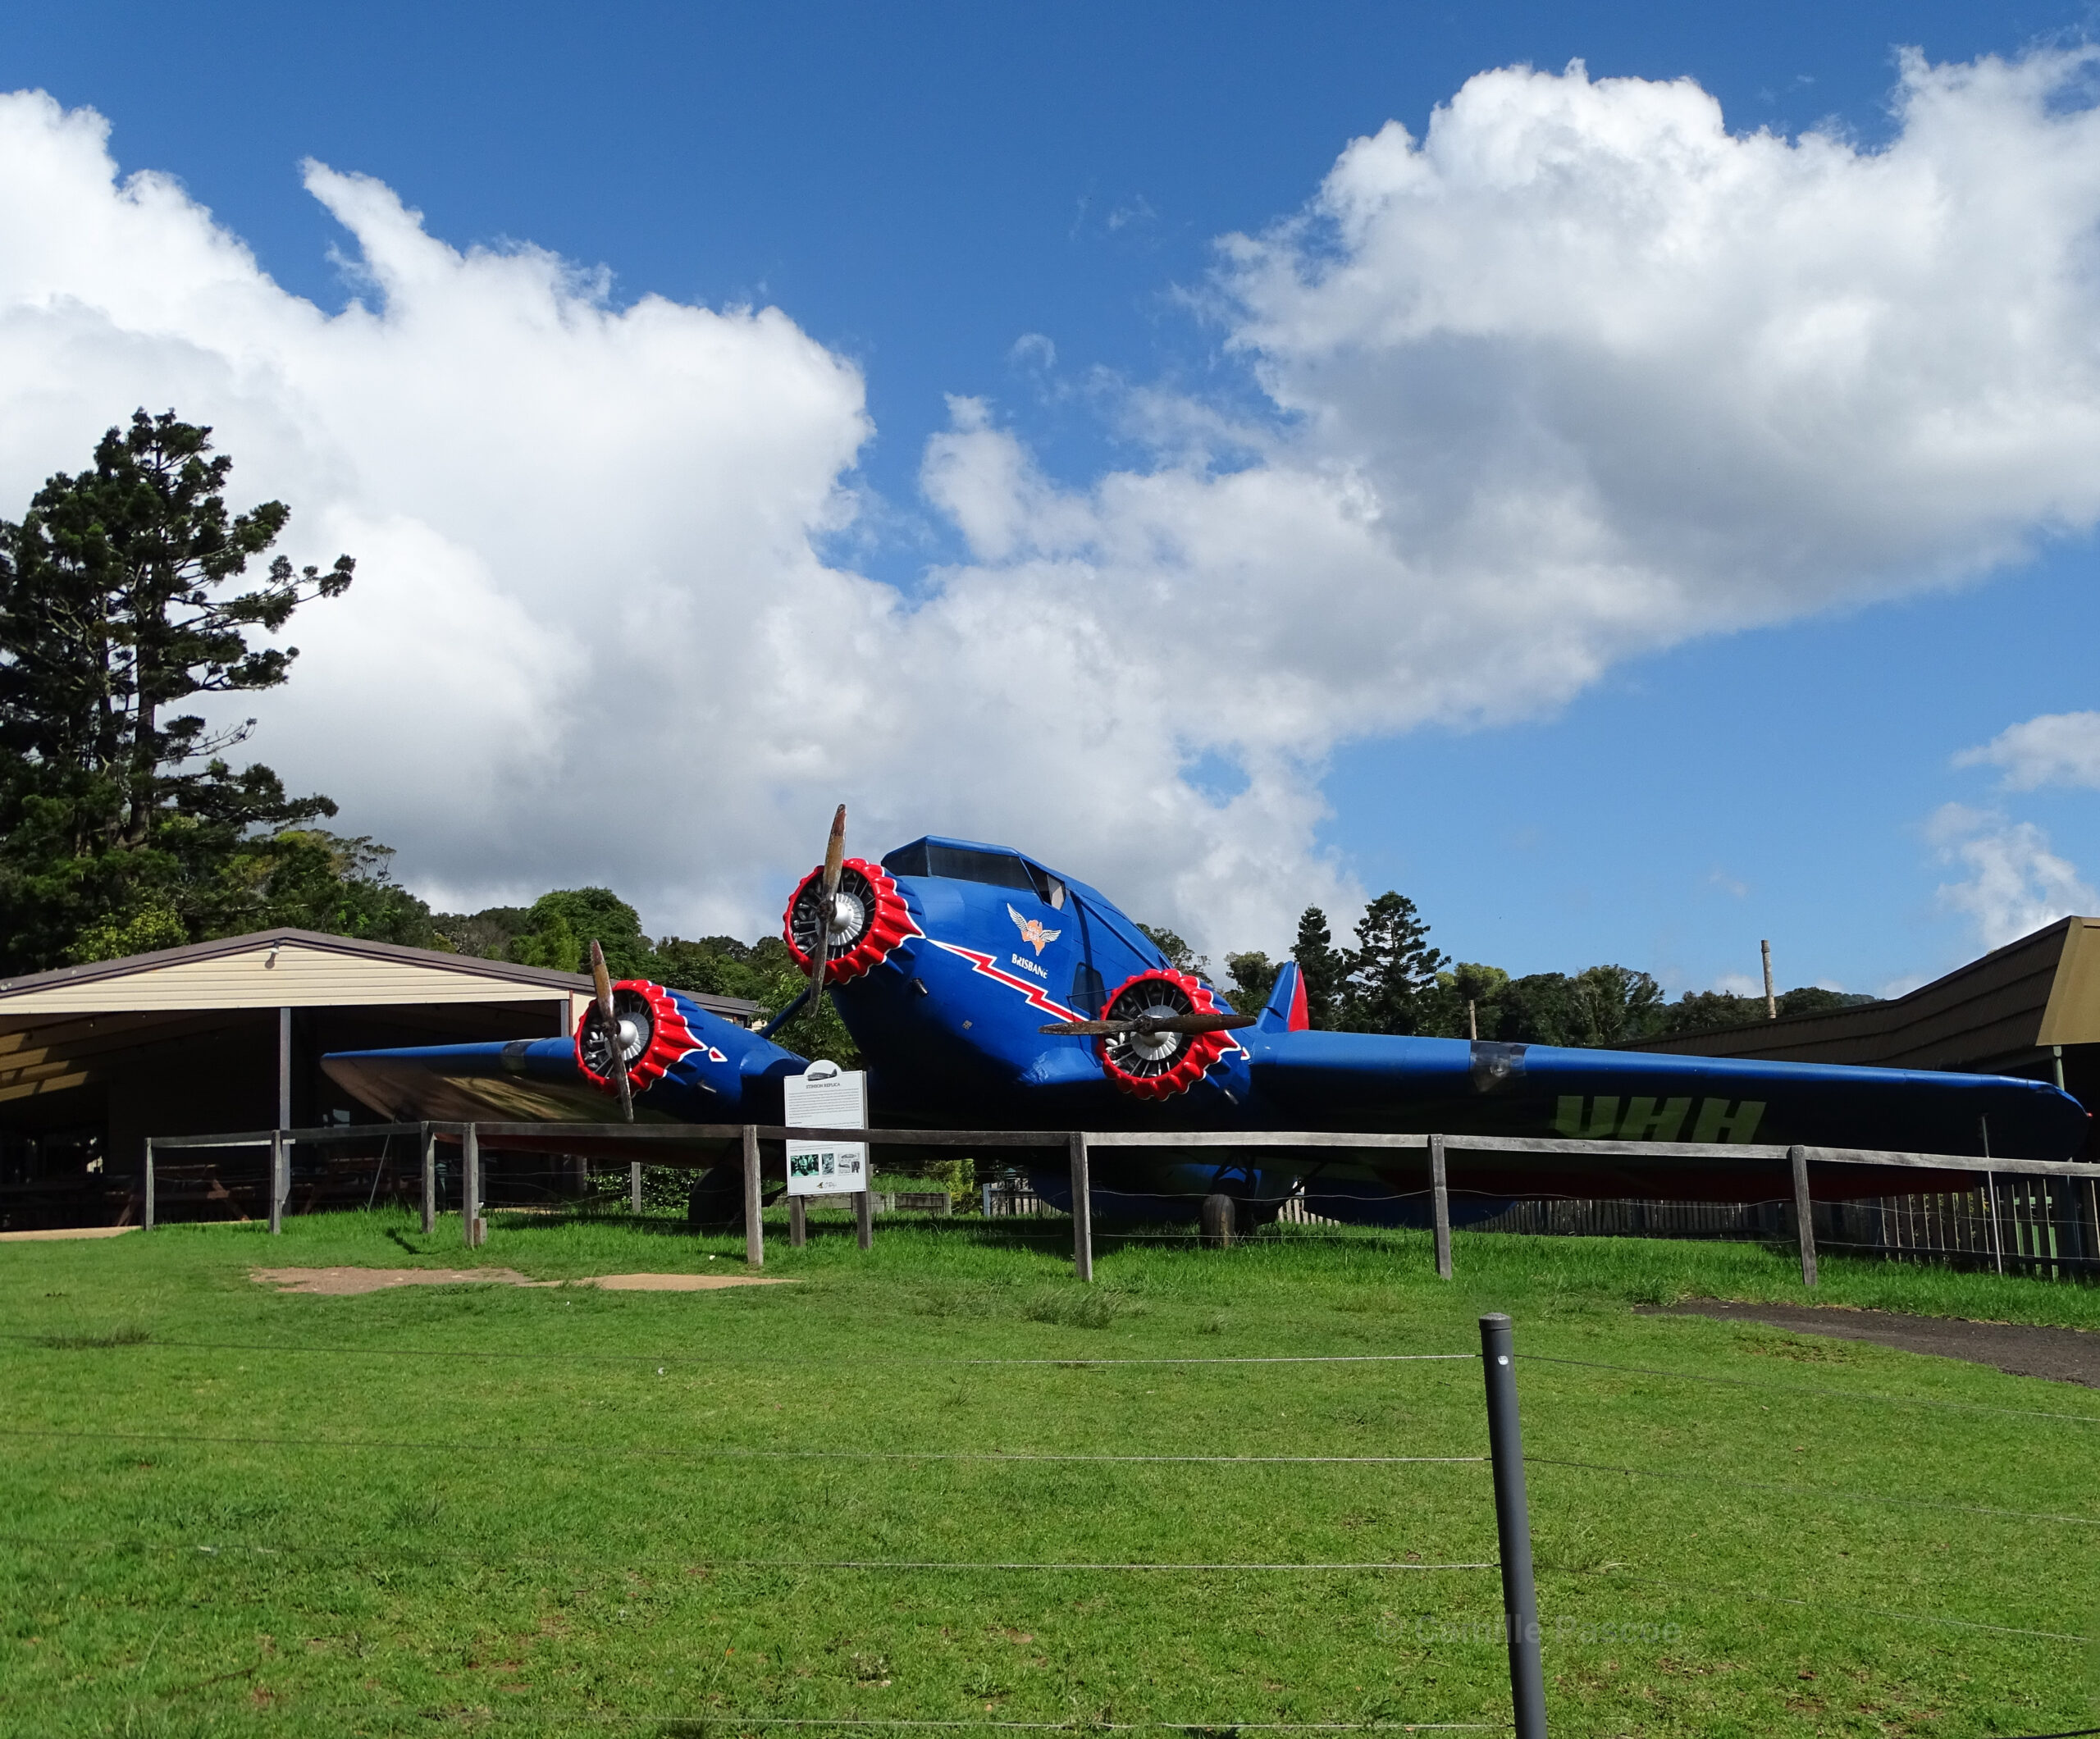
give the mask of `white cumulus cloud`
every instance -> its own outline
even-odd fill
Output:
[[[1481,724],[1550,710],[1620,660],[1681,640],[1963,578],[2100,514],[2100,294],[2089,240],[2100,220],[2100,121],[2080,94],[2090,57],[2050,53],[1947,68],[1906,62],[1889,143],[1734,134],[1696,86],[1509,69],[1472,79],[1417,140],[1396,125],[1349,145],[1303,213],[1224,247],[1208,306],[1264,400],[1250,411],[1156,389],[1130,392],[1124,413],[1148,459],[1094,478],[1053,479],[966,381],[925,454],[922,484],[970,551],[906,598],[820,554],[853,513],[855,459],[870,432],[859,373],[779,312],[614,300],[606,279],[530,247],[457,249],[379,183],[313,164],[306,185],[345,230],[359,300],[333,314],[291,295],[172,180],[118,173],[100,117],[29,93],[0,103],[0,499],[14,503],[138,404],[214,424],[242,495],[289,500],[299,559],[361,558],[351,594],[298,619],[299,677],[265,703],[258,751],[402,850],[412,879],[460,899],[598,879],[630,891],[659,926],[756,925],[780,879],[812,860],[832,801],[855,801],[857,844],[883,847],[925,828],[1006,838],[1051,857],[1209,947],[1281,944],[1298,907],[1349,895],[1315,845],[1322,758],[1340,741],[1435,721]],[[1224,766],[1244,784],[1219,802],[1185,775]]]
[[[2100,897],[2080,879],[2075,865],[2051,850],[2047,833],[2032,823],[2011,821],[2002,815],[1951,803],[1937,810],[1926,826],[1926,838],[1943,862],[1967,870],[1965,879],[1939,887],[1941,905],[1970,919],[1980,945],[1988,951],[2017,939],[2064,916],[2100,911]]]
[[[1953,758],[1956,766],[1993,765],[2003,769],[2003,785],[2013,790],[2030,790],[2050,784],[2100,789],[2100,712],[2082,711],[2042,715],[2009,727],[1987,743],[1963,751]]]
[[[1349,146],[1304,214],[1263,235],[1226,242],[1215,310],[1282,419],[1258,429],[1146,399],[1147,427],[1200,454],[1067,493],[1049,488],[978,413],[938,442],[929,480],[989,565],[1051,561],[1094,609],[1176,624],[1192,666],[1232,669],[1251,713],[1214,733],[1304,751],[1344,735],[1533,714],[1572,695],[1618,659],[1696,636],[1948,582],[2017,556],[2034,536],[2100,514],[2100,295],[2089,240],[2100,215],[2100,116],[2074,101],[2092,57],[2064,53],[1941,69],[1905,62],[1895,139],[1873,152],[1834,137],[1730,134],[1717,102],[1696,86],[1509,69],[1472,79],[1418,140],[1395,122]]]

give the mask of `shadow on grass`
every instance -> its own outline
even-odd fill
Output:
[[[55,1334],[32,1337],[32,1344],[52,1350],[90,1350],[139,1345],[152,1340],[151,1331],[142,1326],[124,1326],[105,1332]]]

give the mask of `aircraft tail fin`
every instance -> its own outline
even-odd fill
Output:
[[[1310,1025],[1308,1002],[1300,967],[1294,961],[1283,964],[1269,998],[1258,1020],[1258,1030],[1271,1032],[1304,1030]]]

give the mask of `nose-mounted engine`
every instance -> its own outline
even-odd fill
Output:
[[[1103,1023],[1130,1023],[1125,1029],[1096,1038],[1096,1053],[1106,1073],[1125,1091],[1141,1099],[1161,1101],[1189,1090],[1235,1043],[1226,1032],[1162,1029],[1155,1024],[1221,1012],[1208,988],[1194,976],[1170,969],[1149,969],[1130,978],[1111,996],[1102,1011]]]
[[[879,865],[857,858],[844,860],[829,914],[824,911],[824,866],[813,870],[794,890],[783,915],[783,938],[799,969],[807,974],[826,926],[829,937],[825,984],[836,986],[861,977],[881,963],[905,938],[918,932],[893,879]]]
[[[631,1090],[638,1093],[663,1077],[671,1066],[700,1045],[669,990],[649,981],[622,980],[612,985],[612,997],[618,1031],[618,1061],[626,1070]],[[614,1041],[600,1009],[593,1002],[576,1026],[575,1050],[578,1067],[596,1084],[609,1092],[618,1092]]]

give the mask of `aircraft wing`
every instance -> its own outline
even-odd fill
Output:
[[[1553,1194],[1643,1196],[1735,1201],[1786,1197],[1792,1190],[1786,1166],[1729,1151],[1748,1145],[1800,1145],[2056,1160],[2075,1158],[2084,1151],[2090,1118],[2075,1100],[2048,1084],[2008,1077],[1299,1030],[1264,1034],[1250,1047],[1250,1070],[1263,1120],[1276,1126],[1554,1138],[1696,1145],[1701,1153],[1658,1152],[1654,1161],[1550,1156],[1467,1156],[1453,1175],[1468,1189],[1513,1194],[1536,1193],[1548,1172]],[[1816,1194],[1830,1198],[1898,1193],[1888,1171],[1818,1165],[1810,1173]],[[1915,1173],[1939,1189],[1965,1188],[1981,1179],[1979,1172]]]
[[[572,1037],[332,1053],[322,1059],[323,1070],[361,1102],[393,1121],[614,1122],[620,1116],[616,1093],[584,1068]],[[782,1112],[781,1076],[803,1070],[802,1058],[661,987],[623,984],[615,993],[638,992],[632,1013],[637,1044],[628,1057],[636,1120],[648,1122],[778,1123]]]

